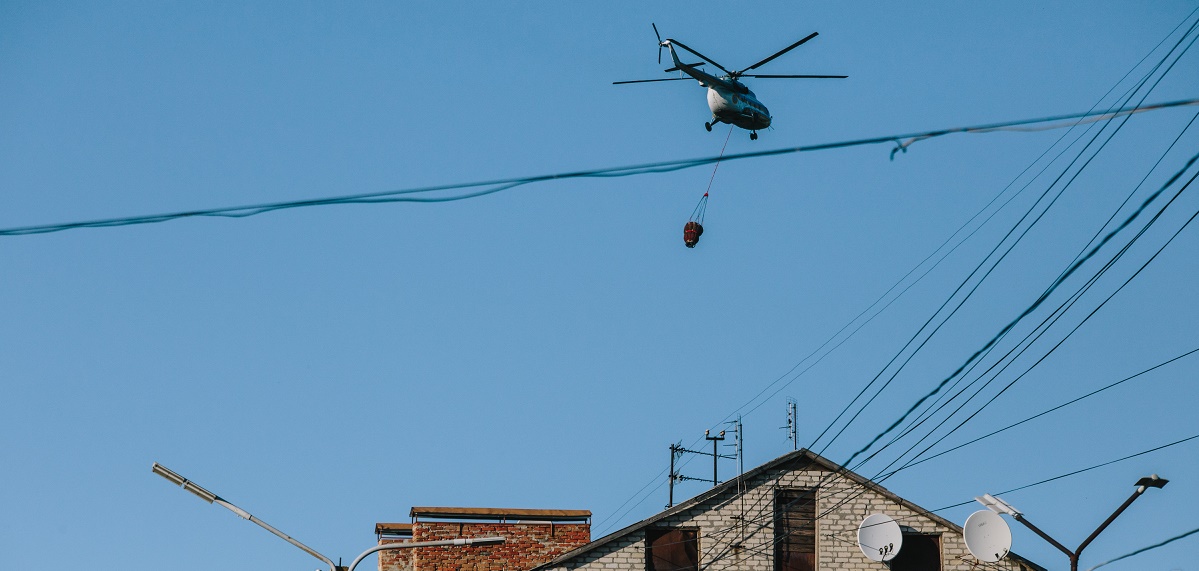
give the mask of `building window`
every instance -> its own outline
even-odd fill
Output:
[[[933,534],[905,533],[903,535],[902,546],[898,553],[890,563],[890,571],[941,571],[941,561],[940,536]]]
[[[646,571],[699,571],[698,529],[649,529],[646,533]]]
[[[776,489],[775,500],[775,528],[774,571],[816,571],[816,488]]]

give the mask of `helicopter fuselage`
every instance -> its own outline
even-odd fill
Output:
[[[769,128],[772,119],[768,110],[756,97],[753,92],[745,88],[732,90],[719,85],[708,85],[707,102],[713,117],[717,121],[727,123],[751,131]]]

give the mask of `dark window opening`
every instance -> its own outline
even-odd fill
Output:
[[[699,571],[698,530],[694,529],[649,529],[646,533],[646,571]]]
[[[816,571],[816,488],[803,488],[801,489],[777,489],[775,497],[775,528],[774,571]]]
[[[909,533],[904,533],[901,547],[898,553],[890,563],[890,571],[941,571],[940,535]]]

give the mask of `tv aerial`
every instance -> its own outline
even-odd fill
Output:
[[[992,563],[1000,561],[1009,553],[1012,545],[1012,535],[1008,525],[999,514],[988,510],[980,510],[969,516],[964,526],[963,535],[968,551],[981,562]]]
[[[858,545],[864,555],[873,561],[880,562],[890,561],[897,555],[902,545],[903,536],[900,526],[889,516],[882,514],[872,514],[864,519],[858,528]]]

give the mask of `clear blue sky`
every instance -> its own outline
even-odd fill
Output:
[[[933,250],[1063,133],[958,135],[920,143],[890,162],[887,145],[728,163],[716,175],[703,239],[694,251],[682,247],[681,227],[708,183],[710,167],[631,178],[544,183],[455,204],[312,207],[237,220],[209,219],[0,239],[0,546],[7,564],[19,569],[315,568],[317,561],[219,508],[207,506],[149,472],[158,460],[332,557],[350,558],[372,544],[375,521],[405,521],[412,504],[591,509],[597,535],[655,513],[666,501],[665,487],[616,510],[666,468],[670,442],[690,444],[815,349]],[[741,152],[1087,110],[1191,11],[1192,2],[672,3],[51,3],[0,3],[0,227],[356,193],[715,155],[728,127],[706,133],[704,92],[691,81],[615,87],[611,81],[662,77],[650,23],[729,67],[745,67],[815,30],[821,36],[760,70],[766,73],[845,73],[848,81],[752,81],[776,121],[757,141],[734,131],[728,152]],[[825,454],[843,462],[1036,298],[1123,200],[1195,112],[1184,109],[1136,116],[963,308]],[[928,508],[945,507],[1195,435],[1197,355],[993,439],[921,465],[885,482],[889,489]],[[963,442],[1199,346],[1199,303],[1194,295],[1199,228],[1188,228],[1152,265],[1049,358],[945,443]],[[1048,183],[1043,179],[837,351],[745,416],[747,468],[791,450],[782,430],[788,396],[800,402],[800,444],[807,445],[891,357]],[[1198,526],[1199,440],[1005,497],[1065,544],[1075,546],[1151,472],[1173,480],[1136,504],[1083,555],[1091,565]],[[1188,193],[1065,320],[1076,324],[1199,207],[1199,199]],[[1195,569],[1195,536],[1109,569]],[[1188,53],[1148,100],[1199,97],[1199,53]],[[1199,134],[1191,130],[1133,200],[1138,203],[1199,148]],[[1051,568],[1065,568],[1064,557],[1023,529],[1015,529],[1015,550]],[[996,382],[1007,382],[1064,334],[1056,328]],[[970,505],[943,513],[960,524],[976,507]],[[688,483],[676,491],[684,498],[704,488]]]

